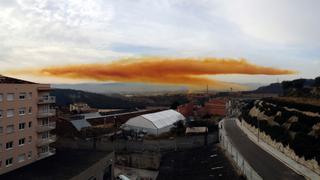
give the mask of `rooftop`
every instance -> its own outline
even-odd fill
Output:
[[[161,128],[171,125],[179,120],[185,120],[185,117],[177,111],[169,109],[171,110],[166,110],[158,112],[145,114],[132,118],[128,121],[126,123],[127,125],[131,125],[136,126],[137,119],[139,122],[139,119],[143,118],[147,120],[152,122],[153,125],[157,128]]]
[[[57,154],[55,155],[15,170],[3,175],[0,175],[0,179],[11,180],[23,179],[24,180],[35,180],[33,179],[40,180],[66,180],[71,178],[79,174],[112,152],[104,151],[82,150],[68,150],[70,149],[57,151]]]
[[[31,82],[23,80],[18,79],[5,76],[0,75],[0,84],[37,84],[32,82]]]

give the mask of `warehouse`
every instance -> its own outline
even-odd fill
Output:
[[[138,131],[145,131],[148,133],[146,134],[160,135],[161,133],[168,132],[173,127],[175,122],[182,120],[182,121],[186,120],[184,116],[178,112],[173,110],[164,110],[166,111],[161,111],[159,112],[141,115],[130,119],[125,123],[123,127],[131,129]]]

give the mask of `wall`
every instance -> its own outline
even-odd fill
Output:
[[[88,168],[78,175],[70,179],[71,180],[87,180],[91,178],[96,178],[96,180],[103,180],[103,178],[106,168],[108,169],[111,165],[111,169],[110,180],[113,178],[113,171],[115,158],[114,157],[114,153],[112,152],[98,162],[92,165],[92,166]]]
[[[182,115],[186,117],[193,116],[194,107],[194,103],[190,102],[192,103],[187,103],[179,106],[177,107],[177,111],[182,114]]]
[[[3,113],[3,117],[0,120],[0,126],[3,127],[3,132],[0,136],[0,142],[2,146],[0,150],[0,159],[1,163],[0,170],[0,174],[2,174],[31,163],[37,160],[37,141],[38,135],[36,131],[38,124],[37,116],[38,110],[38,86],[44,86],[37,84],[0,84],[0,93],[3,94],[3,99],[0,103],[0,109]],[[6,129],[7,125],[14,125],[14,132],[10,134],[6,133]],[[5,166],[5,160],[11,157],[13,158],[13,165],[8,167]],[[14,109],[14,117],[7,117],[6,113],[8,109]],[[7,93],[14,93],[14,101],[7,101]],[[25,161],[21,162],[17,161],[19,155],[26,153]],[[6,143],[12,141],[13,141],[13,149],[6,150]],[[25,115],[19,115],[19,108],[23,108],[22,107],[27,109]],[[17,145],[20,138],[25,138],[25,144],[21,146]],[[23,122],[26,123],[24,130],[19,130],[19,123]],[[24,100],[19,99],[19,93],[26,93],[26,96]],[[32,113],[28,113],[28,108],[32,106]],[[33,122],[31,128],[27,127],[29,122]],[[32,137],[32,141],[30,144],[28,141],[30,135]],[[28,158],[28,152],[32,152],[31,158]],[[31,99],[29,99],[29,93],[33,93]]]
[[[221,128],[219,132],[219,138],[221,147],[226,150],[227,155],[229,155],[229,157],[233,162],[240,172],[242,174],[249,180],[262,180],[262,178],[252,167],[245,159],[241,154],[232,144],[228,138],[227,133],[223,130],[225,129]],[[224,120],[219,122],[219,127],[224,127],[223,126]]]
[[[305,176],[310,178],[311,179],[320,179],[320,167],[316,160],[305,160],[304,157],[300,157],[296,155],[294,151],[288,146],[283,146],[283,144],[272,140],[270,136],[260,131],[259,134],[259,139],[263,141],[267,145],[263,146],[263,142],[257,143],[258,129],[242,120],[240,126],[240,122],[237,122],[237,124],[250,138],[253,141],[272,155],[276,158],[283,162],[288,166],[299,173],[303,174]],[[251,138],[253,134],[254,138]],[[251,132],[251,137],[250,135]]]

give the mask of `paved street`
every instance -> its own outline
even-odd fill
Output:
[[[300,180],[305,178],[297,174],[292,170],[275,158],[255,144],[240,130],[233,120],[226,119],[224,123],[224,127],[230,140],[232,141],[232,143],[243,156],[249,163],[258,173],[263,179],[270,180]]]

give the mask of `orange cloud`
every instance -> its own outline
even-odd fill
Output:
[[[52,67],[48,67],[30,70],[16,71],[18,70],[7,71],[8,74],[26,74],[73,79],[77,79],[103,81],[137,82],[168,84],[177,84],[193,86],[204,86],[208,84],[210,86],[217,89],[226,89],[230,88],[243,89],[244,87],[237,84],[218,81],[210,78],[204,77],[208,75],[233,74],[264,75],[279,75],[292,74],[297,73],[294,71],[274,68],[255,65],[250,63],[245,60],[214,58],[205,58],[201,59],[193,58],[143,58],[139,59],[127,59],[109,63],[99,64],[91,64],[69,65]]]

